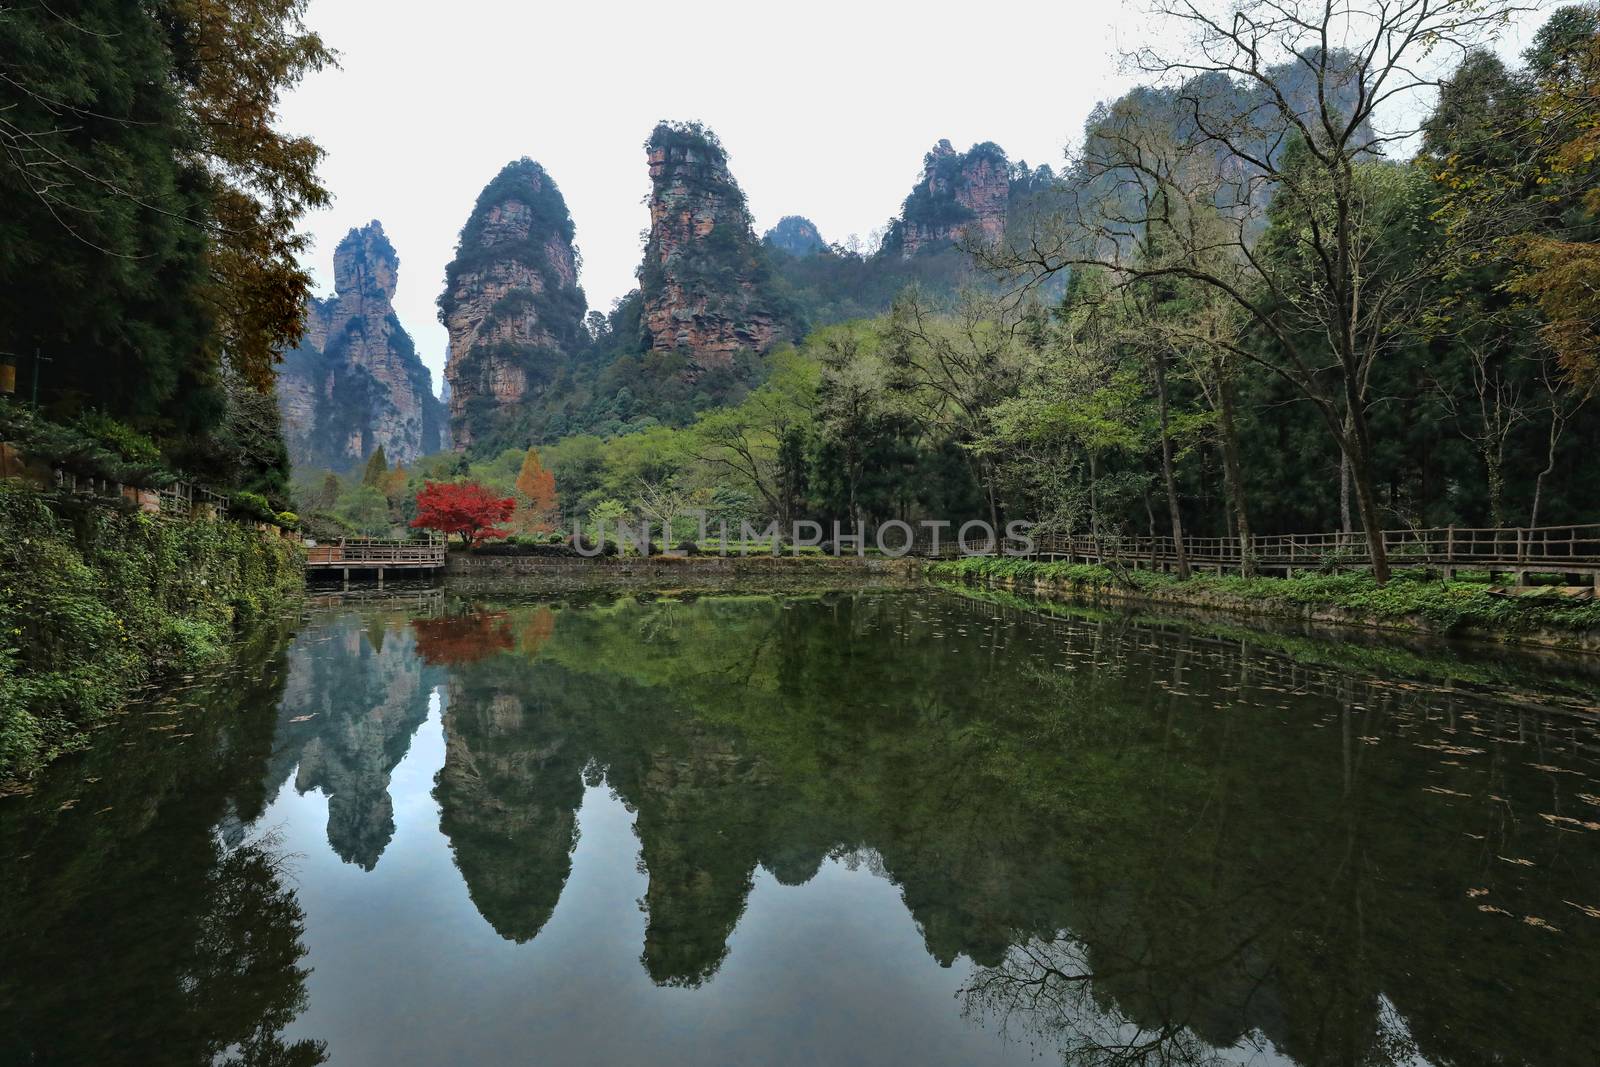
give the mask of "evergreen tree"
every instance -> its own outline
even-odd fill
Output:
[[[382,489],[389,469],[387,459],[381,443],[370,456],[365,466],[362,478],[361,485]]]

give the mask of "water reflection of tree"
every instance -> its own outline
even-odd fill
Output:
[[[759,864],[791,884],[807,880],[826,857],[871,854],[897,885],[934,958],[978,965],[969,996],[974,1013],[996,1013],[1083,1062],[1204,1062],[1214,1051],[1257,1040],[1300,1063],[1470,1062],[1477,1055],[1560,1065],[1562,1043],[1594,1025],[1574,1009],[1565,1029],[1537,1026],[1540,997],[1572,1005],[1589,931],[1568,929],[1572,951],[1554,955],[1544,933],[1482,916],[1464,894],[1482,881],[1521,916],[1584,897],[1596,858],[1503,811],[1550,810],[1552,788],[1570,793],[1576,776],[1531,776],[1518,749],[1478,740],[1484,759],[1448,756],[1471,730],[1517,742],[1543,762],[1582,759],[1569,732],[1526,710],[1463,704],[1435,687],[1377,684],[1263,652],[1249,642],[1200,640],[1115,617],[1054,622],[929,597],[706,598],[653,620],[658,607],[630,600],[566,612],[534,662],[504,654],[453,671],[447,766],[438,793],[463,875],[495,929],[513,930],[492,887],[536,882],[544,918],[568,873],[580,769],[596,767],[632,810],[648,881],[643,965],[657,983],[697,985],[720,968]],[[1463,947],[1475,935],[1499,949],[1495,965],[1478,968]],[[514,847],[522,835],[546,832],[549,848]],[[1512,866],[1496,858],[1529,852],[1537,866]],[[1498,798],[1489,808],[1459,799],[1488,793]]]
[[[99,735],[91,749],[47,775],[34,795],[0,802],[0,1063],[311,1065],[326,1060],[323,1042],[286,1039],[282,1033],[306,1005],[302,912],[282,855],[271,839],[240,840],[265,803],[265,772],[285,663],[275,634],[242,656],[233,676],[192,691],[182,711],[173,703],[131,711],[128,720]]]
[[[417,652],[432,666],[459,666],[483,660],[514,647],[515,636],[505,611],[490,611],[474,608],[462,614],[452,614],[431,618],[414,618],[411,623],[416,639]]]
[[[1016,1037],[1019,1029],[1032,1045],[1058,1052],[1064,1063],[1092,1067],[1154,1064],[1163,1067],[1203,1067],[1224,1062],[1218,1050],[1193,1032],[1184,1020],[1172,1017],[1153,1023],[1133,1020],[1118,1009],[1115,1000],[1100,991],[1098,983],[1119,976],[1092,969],[1087,949],[1067,934],[1051,939],[1032,939],[1009,950],[999,966],[976,968],[959,993],[965,1016],[981,1022],[996,1021],[1005,1037]]]

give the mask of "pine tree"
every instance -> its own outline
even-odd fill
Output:
[[[380,444],[368,459],[362,478],[362,485],[374,487],[382,489],[389,469],[387,459],[383,448]]]

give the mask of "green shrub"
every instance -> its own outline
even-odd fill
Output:
[[[136,463],[159,464],[162,459],[161,451],[154,441],[121,421],[96,411],[87,411],[77,416],[77,425],[86,434],[123,459]]]
[[[1387,585],[1379,586],[1368,573],[1352,571],[1296,575],[1293,579],[1197,574],[1184,581],[1164,572],[1113,570],[1099,565],[1038,561],[1008,557],[969,557],[930,564],[929,574],[954,578],[1035,582],[1082,594],[1098,590],[1143,591],[1168,590],[1180,599],[1186,594],[1215,594],[1295,612],[1308,608],[1341,609],[1389,624],[1421,619],[1428,629],[1446,633],[1465,628],[1515,633],[1539,629],[1582,632],[1600,628],[1600,603],[1541,601],[1493,596],[1483,583],[1468,581],[1441,582],[1420,571],[1399,570]]]
[[[164,466],[158,449],[149,439],[116,420],[95,414],[81,415],[75,424],[63,424],[44,419],[30,406],[0,397],[0,437],[16,445],[29,457],[83,476],[149,487],[168,485],[179,478]]]
[[[227,521],[165,520],[98,507],[79,507],[68,516],[58,511],[44,492],[0,483],[0,779],[30,773],[47,759],[82,742],[87,730],[125,700],[132,690],[161,670],[192,670],[220,657],[234,631],[277,610],[300,586],[302,573],[296,545],[284,538],[266,537],[247,525]]]
[[[240,491],[233,494],[230,501],[230,508],[242,516],[268,521],[276,521],[276,513],[263,495],[250,491]]]

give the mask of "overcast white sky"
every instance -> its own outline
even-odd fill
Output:
[[[434,307],[457,236],[479,191],[505,163],[524,154],[542,163],[559,184],[574,217],[589,305],[604,310],[635,285],[649,183],[641,145],[658,119],[699,119],[719,133],[761,233],[785,214],[806,214],[830,241],[868,235],[892,216],[918,176],[923,153],[943,136],[962,150],[976,141],[996,140],[1014,160],[1056,165],[1093,105],[1127,87],[1115,55],[1140,43],[1149,26],[1138,2],[961,3],[812,0],[808,3],[708,2],[567,2],[311,0],[307,22],[341,53],[341,67],[311,77],[283,102],[284,128],[312,135],[328,152],[321,172],[335,203],[307,221],[316,242],[306,262],[324,293],[331,288],[331,251],[349,228],[380,218],[401,259],[396,309],[439,387],[447,343]]]

